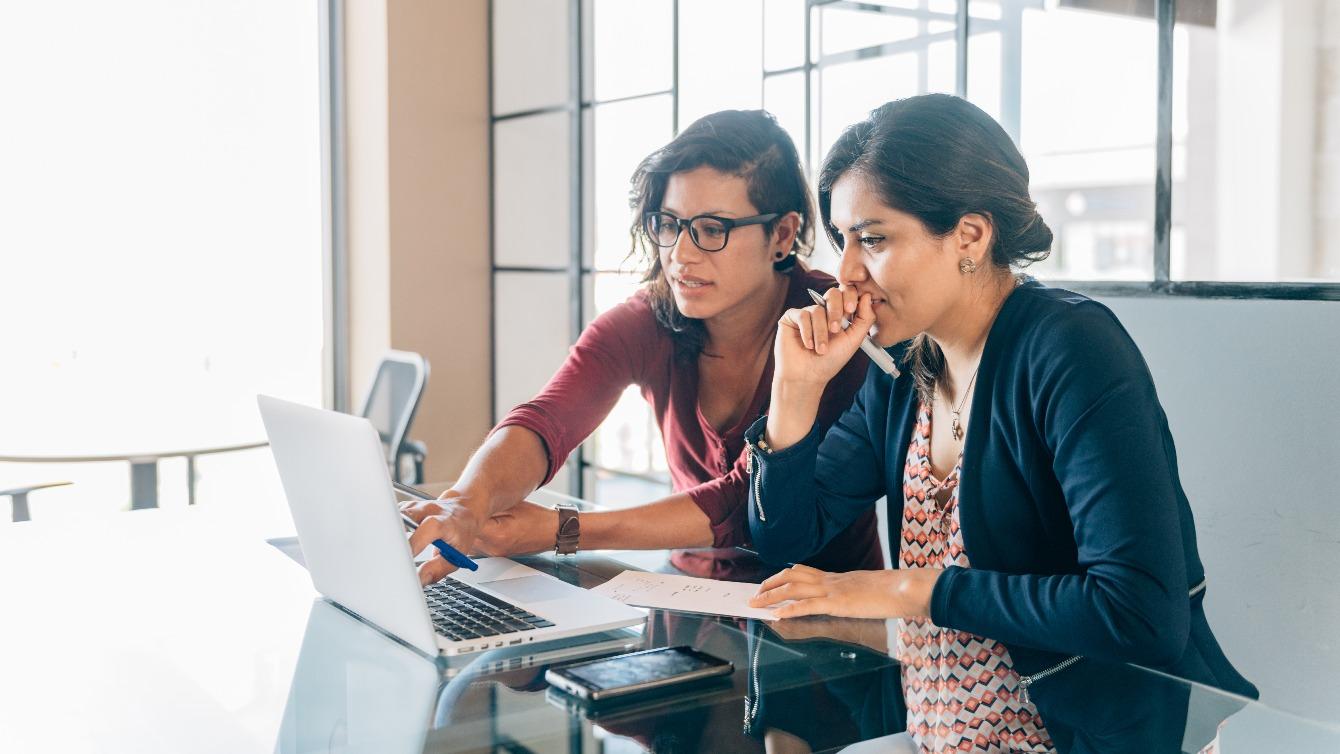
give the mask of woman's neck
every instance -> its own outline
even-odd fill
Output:
[[[706,353],[717,356],[727,356],[755,352],[765,344],[771,344],[775,336],[777,319],[785,302],[790,283],[790,276],[786,274],[773,275],[769,286],[762,294],[752,296],[731,308],[703,322],[708,335]]]
[[[954,306],[947,317],[927,333],[944,354],[946,371],[946,388],[952,393],[959,385],[966,386],[978,364],[989,332],[1004,302],[1016,286],[1015,276],[1007,272],[992,274],[991,279],[974,288],[961,303]]]

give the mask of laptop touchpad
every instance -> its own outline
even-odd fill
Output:
[[[480,585],[515,602],[539,602],[569,596],[572,590],[577,588],[546,575],[533,575],[517,578],[486,582]]]

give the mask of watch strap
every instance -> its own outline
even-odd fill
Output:
[[[577,553],[580,534],[579,509],[575,506],[566,503],[555,506],[558,513],[558,525],[555,550],[557,555],[571,555]]]

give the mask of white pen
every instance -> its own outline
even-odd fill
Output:
[[[895,378],[899,377],[900,373],[896,366],[892,357],[884,350],[878,347],[867,334],[861,341],[860,348],[881,370]],[[826,300],[821,294],[812,289],[807,289],[810,296],[817,304],[826,306]],[[844,331],[852,325],[850,321],[845,315],[840,323]]]

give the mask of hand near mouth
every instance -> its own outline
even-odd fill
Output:
[[[779,321],[774,350],[776,362],[773,381],[822,388],[847,364],[873,326],[875,321],[870,293],[856,295],[855,290],[832,288],[824,296],[825,304],[788,310]],[[846,318],[852,325],[844,330],[841,323]]]

